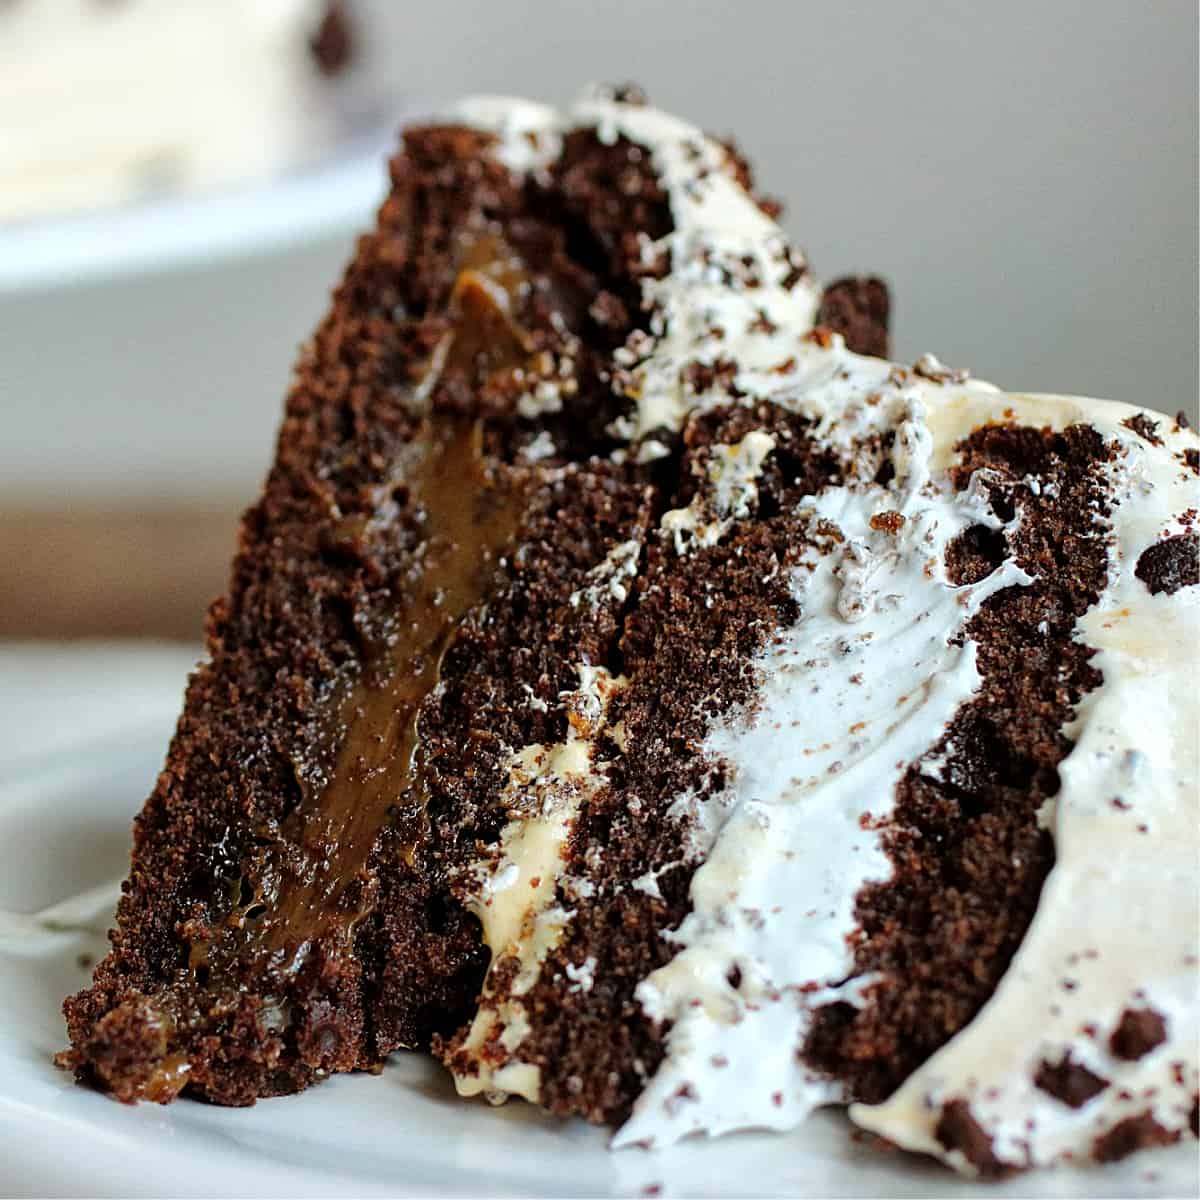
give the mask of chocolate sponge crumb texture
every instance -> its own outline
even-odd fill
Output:
[[[1105,401],[1003,393],[927,355],[909,368],[884,360],[888,296],[876,280],[847,280],[823,293],[733,150],[628,94],[594,93],[566,111],[486,96],[465,103],[442,124],[410,130],[391,166],[392,189],[299,364],[266,488],[245,517],[228,595],[210,611],[207,659],[194,675],[159,784],[140,815],[111,953],[65,1008],[72,1046],[62,1061],[119,1098],[249,1104],[417,1048],[442,1060],[462,1095],[525,1101],[616,1127],[615,1145],[669,1143],[690,1134],[794,1127],[819,1105],[846,1105],[857,1125],[971,1175],[1116,1156],[1194,1135],[1200,1040],[1196,652],[1199,636],[1197,435],[1157,412]]]

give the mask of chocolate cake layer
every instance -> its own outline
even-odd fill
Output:
[[[548,540],[560,585],[570,584],[571,529],[583,540],[576,553],[604,557],[607,522],[630,520],[645,507],[644,485],[600,461],[582,477],[564,461],[607,445],[600,416],[609,392],[597,375],[610,343],[628,334],[630,318],[616,298],[595,320],[587,310],[629,283],[613,276],[620,249],[604,221],[569,223],[571,206],[601,211],[631,153],[581,138],[560,163],[560,179],[534,191],[484,152],[491,138],[457,126],[413,131],[392,167],[394,186],[375,233],[363,239],[328,316],[302,360],[264,497],[246,516],[229,597],[213,607],[208,660],[194,677],[165,771],[137,826],[133,873],[120,909],[113,954],[98,969],[94,987],[67,1005],[78,1068],[123,1098],[167,1098],[182,1087],[227,1104],[296,1089],[329,1072],[371,1065],[398,1045],[426,1045],[434,1032],[451,1030],[474,1000],[481,972],[478,927],[447,895],[446,854],[426,841],[443,823],[442,765],[419,731],[422,710],[435,708],[473,621],[496,621],[496,599],[539,538]],[[503,646],[545,646],[511,685],[557,685],[566,667],[547,669],[549,612],[528,611],[540,584],[526,580]],[[642,228],[668,221],[651,184],[638,219]],[[454,809],[453,836],[471,844],[467,810]]]
[[[629,96],[597,96],[568,113],[490,97],[466,103],[449,124],[409,132],[377,230],[365,237],[299,370],[264,498],[247,514],[229,596],[212,610],[209,661],[195,675],[162,779],[142,815],[112,953],[67,1011],[76,1070],[126,1100],[190,1093],[230,1104],[301,1088],[333,1071],[373,1067],[398,1048],[432,1048],[465,1095],[520,1096],[561,1114],[621,1125],[617,1145],[750,1127],[791,1128],[818,1104],[849,1103],[860,1124],[971,1172],[1118,1155],[1182,1135],[1195,1105],[1196,962],[1180,914],[1196,914],[1194,748],[1175,733],[1196,709],[1170,647],[1196,634],[1194,433],[1123,405],[1001,394],[926,355],[909,369],[854,352],[886,348],[887,297],[876,280],[847,280],[821,295],[734,151]]]

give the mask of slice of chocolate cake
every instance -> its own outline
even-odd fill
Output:
[[[908,369],[854,352],[884,348],[887,297],[873,281],[847,281],[822,296],[733,151],[626,94],[589,97],[564,115],[520,100],[473,100],[448,123],[408,132],[376,230],[364,238],[297,375],[265,494],[246,515],[229,594],[210,614],[209,659],[195,674],[159,786],[141,814],[112,948],[89,990],[67,1002],[71,1066],[123,1100],[194,1095],[230,1105],[300,1089],[335,1071],[374,1067],[399,1048],[431,1049],[464,1095],[521,1096],[554,1112],[619,1125],[617,1144],[797,1123],[818,1104],[847,1103],[862,1126],[972,1172],[1120,1155],[1194,1131],[1197,1077],[1195,645],[1200,442],[1177,423],[1119,404],[1003,394],[927,357]]]

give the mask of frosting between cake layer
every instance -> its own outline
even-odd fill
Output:
[[[536,1103],[540,1085],[540,1070],[517,1053],[530,1028],[521,999],[537,981],[544,958],[557,943],[571,914],[556,903],[557,886],[564,870],[564,852],[582,804],[605,780],[605,764],[596,760],[596,742],[611,698],[626,682],[601,667],[583,665],[578,690],[563,697],[568,717],[567,741],[553,746],[529,745],[510,755],[509,780],[501,800],[514,815],[502,831],[496,854],[468,869],[475,882],[465,903],[481,922],[484,941],[493,955],[475,1016],[465,1039],[450,1060],[458,1093],[465,1096],[484,1094],[496,1104],[514,1094]],[[501,963],[516,970],[497,986],[494,975]]]
[[[755,703],[713,726],[704,750],[727,768],[728,790],[690,805],[693,819],[713,837],[706,861],[691,881],[692,912],[669,938],[681,947],[675,958],[640,984],[637,995],[649,1017],[670,1025],[665,1058],[614,1143],[666,1142],[696,1131],[718,1134],[744,1127],[792,1128],[815,1106],[845,1098],[839,1085],[812,1072],[797,1056],[813,1008],[838,1000],[854,1004],[871,980],[853,977],[854,903],[864,883],[890,876],[882,835],[904,768],[934,748],[955,712],[979,687],[974,644],[961,641],[963,627],[990,594],[1032,581],[1011,559],[977,584],[955,587],[947,579],[943,550],[963,529],[983,521],[999,524],[969,490],[960,493],[928,471],[935,450],[924,413],[939,397],[894,384],[860,415],[877,431],[893,431],[893,480],[888,486],[861,479],[825,492],[802,505],[811,547],[791,574],[801,620],[776,636],[754,663],[759,682]],[[879,372],[881,365],[844,356],[843,393]]]

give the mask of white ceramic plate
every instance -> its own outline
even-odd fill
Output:
[[[328,161],[262,181],[194,195],[135,203],[0,228],[0,295],[128,277],[146,272],[217,263],[232,258],[273,253],[328,233],[359,226],[384,193],[386,159],[393,150],[399,116],[383,131],[363,138]]]
[[[125,1107],[75,1085],[50,1062],[65,1040],[59,1008],[63,995],[87,984],[86,962],[101,954],[113,896],[110,884],[124,869],[130,819],[151,787],[173,724],[191,651],[159,647],[0,648],[0,1194],[34,1196],[692,1195],[697,1196],[1196,1196],[1198,1185],[1194,1143],[1130,1159],[1109,1169],[1032,1174],[995,1185],[972,1185],[927,1162],[856,1141],[841,1116],[823,1112],[793,1135],[740,1135],[711,1142],[691,1141],[664,1151],[607,1151],[605,1133],[577,1122],[560,1122],[518,1103],[498,1109],[458,1100],[441,1070],[417,1056],[396,1056],[382,1076],[339,1077],[300,1096],[263,1102],[251,1109],[221,1109],[185,1100],[168,1107]]]

